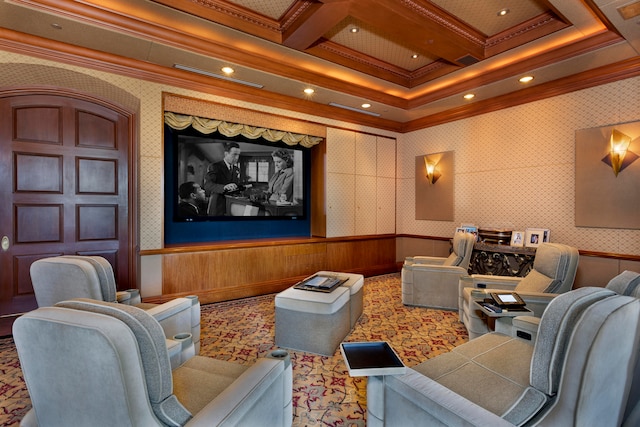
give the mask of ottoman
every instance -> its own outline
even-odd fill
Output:
[[[350,327],[353,328],[363,312],[363,296],[364,276],[360,274],[345,273],[326,271],[321,271],[315,274],[322,275],[332,275],[349,278],[348,280],[340,285],[342,287],[348,287],[350,290]]]
[[[327,293],[289,288],[276,295],[275,300],[275,344],[281,347],[329,356],[333,355],[341,342],[347,336],[351,329],[350,312],[350,287],[339,286],[331,292]]]

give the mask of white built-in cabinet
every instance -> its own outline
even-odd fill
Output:
[[[337,129],[327,129],[327,185],[326,189],[327,199],[327,237],[384,234],[395,233],[395,205],[396,143],[395,139]]]

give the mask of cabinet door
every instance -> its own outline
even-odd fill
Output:
[[[377,199],[376,176],[366,176],[356,175],[355,180],[355,235],[369,235],[376,234],[377,224]]]
[[[327,173],[327,237],[350,236],[354,235],[355,231],[355,175],[349,174]]]
[[[396,209],[395,186],[395,178],[378,177],[377,180],[377,201],[376,224],[376,230],[377,234],[386,234],[395,233],[396,229],[395,213]]]
[[[377,145],[376,136],[357,133],[355,136],[355,174],[357,175],[376,176],[377,170]]]
[[[350,236],[355,234],[355,183],[354,179],[355,157],[355,132],[340,129],[328,128],[327,133],[327,145],[326,204],[326,237]]]
[[[376,233],[381,234],[395,233],[396,227],[396,179],[396,140],[382,137],[377,137],[377,206]]]
[[[376,173],[378,177],[395,178],[396,176],[396,140],[382,137],[377,137],[377,162]]]
[[[341,173],[346,174],[354,174],[355,162],[355,132],[351,131],[329,128],[327,131],[326,148],[327,152],[327,172]]]

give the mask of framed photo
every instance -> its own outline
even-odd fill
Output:
[[[537,228],[527,228],[525,234],[524,246],[529,247],[538,247],[540,243],[543,243],[545,229]]]
[[[475,241],[478,241],[478,228],[475,226],[471,224],[463,224],[462,223],[461,228],[463,228],[466,233],[470,233],[474,235],[475,237]]]
[[[471,224],[461,224],[460,226],[456,228],[455,232],[458,233],[456,232],[470,233],[474,235],[476,239],[477,242],[478,238],[478,229],[475,225]]]
[[[525,232],[523,231],[513,231],[512,233],[510,245],[512,246],[521,247],[524,245],[525,237]]]
[[[548,229],[544,229],[543,238],[543,242],[548,243],[546,242],[550,242],[550,230]]]

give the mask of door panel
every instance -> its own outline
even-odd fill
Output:
[[[62,180],[63,156],[48,156],[23,153],[14,153],[14,163],[13,167],[15,179],[15,193],[28,192],[50,192],[63,193]],[[35,175],[33,171],[39,171]]]
[[[13,114],[10,116],[14,118],[14,140],[25,142],[31,141],[41,143],[62,144],[61,122],[62,118],[62,109],[54,106],[50,107],[38,106],[28,106],[23,108],[18,107],[14,109]]]
[[[129,246],[130,241],[128,164],[129,148],[129,120],[127,116],[99,104],[63,96],[41,95],[27,95],[0,98],[0,190],[2,197],[0,208],[0,238],[5,235],[7,243],[0,253],[0,335],[7,335],[6,320],[36,307],[29,271],[32,262],[41,258],[66,254],[99,255],[108,259],[113,266],[119,289],[135,287],[135,283],[130,283]]]

